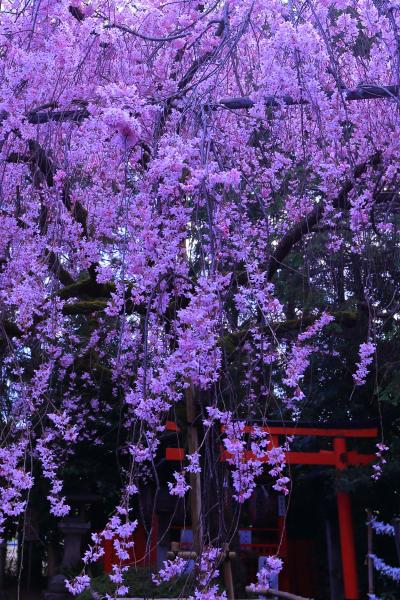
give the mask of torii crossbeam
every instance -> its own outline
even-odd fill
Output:
[[[269,434],[269,445],[274,447],[279,445],[279,436],[296,436],[323,437],[332,439],[333,450],[321,450],[314,452],[308,452],[286,451],[286,460],[288,464],[316,465],[333,466],[341,472],[349,466],[367,465],[375,460],[375,454],[366,454],[355,451],[348,451],[346,442],[347,438],[370,439],[377,438],[378,432],[376,427],[353,428],[321,427],[301,425],[297,426],[269,426],[262,429]],[[337,492],[337,501],[344,591],[345,600],[360,600],[359,592],[355,546],[351,510],[350,496],[348,492]],[[186,453],[183,447],[166,448],[165,458],[169,461],[183,461]],[[168,421],[166,425],[168,430],[179,432],[179,428],[174,422]],[[222,448],[221,453],[221,460],[225,461],[230,455]],[[244,454],[246,459],[252,459],[252,454],[250,450]],[[250,433],[252,429],[251,425],[245,427],[245,432]],[[262,460],[268,461],[266,455]]]

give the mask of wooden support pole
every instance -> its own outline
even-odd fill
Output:
[[[337,492],[337,500],[339,527],[341,550],[342,567],[344,591],[344,596],[345,600],[359,600],[357,566],[351,509],[350,495],[346,492]],[[345,438],[334,438],[334,451],[336,455],[336,468],[339,470],[345,470],[348,459]]]
[[[201,491],[201,473],[189,473],[189,477],[191,489],[190,494],[190,505],[192,526],[194,555],[199,556],[201,553],[203,542],[202,502]],[[197,452],[199,448],[198,430],[196,424],[197,414],[194,387],[191,381],[189,387],[185,390],[187,425],[187,439],[189,454],[193,454]],[[224,549],[225,556],[222,565],[227,595],[229,600],[234,600],[234,592],[232,570],[228,548]],[[178,553],[179,556],[184,553]]]
[[[338,492],[337,497],[339,528],[341,547],[342,569],[343,574],[344,594],[345,600],[359,600],[358,581],[356,557],[354,542],[354,537],[351,510],[350,495],[346,492]]]
[[[237,553],[229,552],[229,548],[226,543],[224,550],[225,557],[222,564],[223,570],[224,579],[227,595],[229,600],[234,600],[235,596],[234,593],[234,589],[232,572],[231,557],[235,557]]]
[[[193,545],[194,551],[200,554],[203,542],[203,528],[201,502],[201,473],[189,473],[190,487],[191,485],[190,496],[190,504],[193,539]],[[195,423],[197,415],[193,384],[191,383],[185,392],[187,423],[187,439],[189,454],[193,454],[197,452],[199,447],[198,435],[198,431]]]
[[[374,594],[374,569],[372,560],[370,556],[373,552],[373,531],[372,527],[370,523],[371,519],[371,514],[368,510],[367,516],[368,514],[367,547],[367,557],[368,579],[368,593],[372,595]]]
[[[397,518],[393,519],[392,524],[394,528],[395,540],[397,554],[399,563],[400,563],[400,518]]]

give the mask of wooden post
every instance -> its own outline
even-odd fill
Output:
[[[368,594],[374,594],[374,572],[372,560],[370,556],[373,552],[373,531],[372,527],[370,523],[371,519],[371,514],[368,510],[367,514],[368,518],[367,543],[367,550],[368,554],[367,558],[368,576]]]
[[[337,501],[341,550],[342,566],[344,590],[344,596],[345,600],[359,600],[357,566],[356,557],[351,509],[350,495],[346,492],[337,492]],[[336,469],[341,470],[346,468],[347,459],[346,442],[345,438],[334,438],[334,449],[336,456]]]
[[[189,473],[189,479],[191,488],[190,493],[190,504],[193,539],[193,545],[194,551],[200,555],[203,541],[203,529],[201,503],[201,473]],[[190,382],[190,386],[185,390],[187,422],[187,439],[189,454],[193,454],[197,452],[199,447],[198,435],[198,431],[195,423],[197,415],[193,384]]]
[[[343,573],[344,593],[345,600],[359,600],[358,582],[356,558],[351,510],[350,495],[346,492],[338,492],[337,497],[339,524],[341,546],[342,566]]]
[[[394,528],[395,538],[396,549],[399,563],[400,563],[400,518],[397,518],[393,519],[392,524]]]
[[[190,493],[190,504],[193,539],[193,545],[194,553],[200,555],[202,550],[203,540],[202,506],[201,489],[201,473],[189,473],[189,479],[191,488]],[[194,388],[191,382],[185,392],[187,423],[187,441],[189,454],[193,454],[197,452],[199,448],[198,431],[196,424],[197,413]],[[226,589],[229,600],[234,600],[234,592],[231,562],[227,547],[222,565]]]
[[[227,595],[229,600],[234,600],[235,596],[234,595],[234,591],[232,571],[231,561],[230,556],[236,553],[230,553],[228,546],[226,543],[225,548],[225,555],[223,563],[223,571],[225,584]]]
[[[0,596],[4,590],[5,584],[5,575],[6,559],[7,543],[6,541],[2,541],[1,543],[0,541]]]

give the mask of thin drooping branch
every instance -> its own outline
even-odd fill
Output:
[[[324,207],[321,202],[314,207],[310,213],[292,227],[284,236],[279,243],[275,251],[272,255],[268,272],[268,277],[269,281],[273,278],[285,259],[289,254],[294,246],[306,235],[312,232],[315,227],[321,220],[324,214]],[[333,199],[332,206],[337,209],[349,209],[348,195],[352,190],[357,180],[366,172],[369,167],[375,168],[381,163],[381,153],[376,153],[371,159],[360,164],[356,167],[353,173],[353,177],[346,180],[337,196]]]

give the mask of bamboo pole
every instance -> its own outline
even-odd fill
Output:
[[[224,579],[226,590],[229,600],[234,600],[234,591],[232,571],[232,567],[230,559],[228,555],[223,562],[223,569]]]
[[[290,593],[278,590],[271,588],[263,588],[258,590],[257,588],[256,593],[269,596],[275,596],[287,600],[313,600],[312,598],[308,598]],[[246,586],[246,593],[254,593],[250,586]]]
[[[370,557],[373,552],[373,531],[372,527],[370,523],[371,519],[371,514],[368,510],[367,516],[368,514],[368,522],[367,541],[368,557],[367,555],[368,578],[368,594],[374,594],[374,571],[372,559]]]
[[[201,473],[189,473],[189,479],[191,488],[190,493],[190,504],[193,539],[193,547],[195,552],[200,554],[203,541],[203,529],[201,503]],[[192,382],[185,392],[187,421],[187,439],[189,454],[193,454],[197,452],[199,447],[198,432],[197,428],[195,424],[196,418],[196,408],[193,385]]]
[[[400,564],[400,518],[396,517],[398,518],[393,519],[392,524],[394,528],[395,538],[396,549],[399,562]]]

